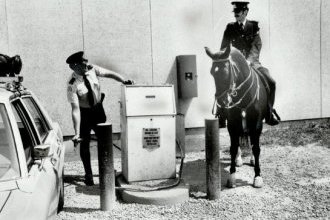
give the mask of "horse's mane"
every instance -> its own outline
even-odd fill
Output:
[[[234,47],[231,48],[230,56],[231,60],[232,60],[239,70],[239,72],[245,73],[249,72],[249,67],[247,62],[244,56],[239,50]]]

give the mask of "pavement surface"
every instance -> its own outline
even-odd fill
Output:
[[[187,133],[185,138],[186,146],[186,155],[182,172],[182,178],[189,186],[189,199],[183,203],[163,206],[132,203],[126,203],[118,196],[112,211],[100,211],[100,195],[97,153],[97,144],[94,140],[91,144],[92,164],[95,185],[90,187],[83,184],[83,167],[79,157],[79,151],[74,151],[71,141],[66,141],[67,149],[64,183],[65,191],[65,201],[64,210],[56,216],[56,220],[65,219],[85,219],[89,220],[96,219],[168,219],[172,220],[195,219],[250,219],[330,219],[330,144],[323,145],[318,142],[295,145],[289,144],[278,144],[279,140],[289,141],[293,138],[284,134],[290,133],[287,129],[282,133],[277,132],[277,128],[270,128],[265,126],[265,132],[268,128],[270,132],[262,134],[267,138],[261,144],[261,166],[264,183],[263,188],[253,188],[254,168],[250,165],[248,156],[243,157],[243,166],[238,168],[236,173],[237,187],[232,189],[225,186],[229,177],[230,157],[228,149],[229,139],[226,129],[220,129],[220,143],[221,185],[220,200],[211,200],[207,199],[206,181],[205,140],[204,131]],[[121,151],[114,147],[114,166],[117,172],[121,172]],[[316,134],[320,127],[313,126],[304,133],[294,131],[298,139]],[[118,138],[113,141],[116,146],[121,147]],[[289,127],[289,129],[299,130],[300,125],[296,127]],[[269,142],[270,136],[274,136],[274,142]],[[329,137],[330,133],[324,133],[325,137]]]

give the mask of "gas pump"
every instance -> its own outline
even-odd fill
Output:
[[[123,201],[127,202],[160,205],[166,205],[180,203],[189,200],[189,185],[181,182],[181,178],[184,156],[183,150],[179,143],[181,163],[178,176],[176,174],[176,107],[174,89],[174,85],[122,85],[121,108],[121,134],[122,174],[116,179]]]
[[[127,182],[146,181],[160,179],[168,179],[176,177],[176,143],[175,139],[176,133],[176,112],[174,90],[173,85],[163,85],[159,86],[151,85],[122,85],[121,108],[121,128],[122,132],[121,136],[122,160],[122,173]]]

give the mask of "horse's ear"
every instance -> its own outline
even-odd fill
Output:
[[[228,45],[224,53],[224,55],[226,58],[230,56],[229,55],[231,51],[231,45]]]
[[[213,54],[208,47],[204,47],[206,54],[211,58],[213,58]]]

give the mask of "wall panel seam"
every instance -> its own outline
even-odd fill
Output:
[[[80,4],[81,8],[81,22],[82,28],[81,26],[82,30],[82,40],[83,46],[82,44],[83,48],[83,51],[85,51],[85,43],[84,39],[85,41],[84,32],[84,23],[83,8],[83,0],[81,0],[80,2],[81,6]]]
[[[320,15],[319,13],[320,19],[319,27],[320,27],[319,33],[320,33],[319,37],[320,45],[319,44],[320,50],[320,70],[319,68],[320,74],[320,117],[324,116],[323,115],[323,90],[322,81],[323,83],[322,76],[322,55],[323,57],[322,50],[322,0],[320,0],[320,5],[319,3],[320,9]]]
[[[152,80],[152,84],[154,84],[154,63],[153,46],[153,38],[152,21],[152,11],[151,0],[149,0],[149,9],[150,13],[149,11],[150,17],[150,40],[151,48],[150,46],[151,50],[151,70]]]
[[[5,11],[6,27],[7,31],[6,36],[7,40],[6,38],[7,42],[7,53],[11,52],[10,51],[10,47],[9,43],[10,45],[9,38],[9,24],[8,20],[7,5],[7,0],[5,0]]]

